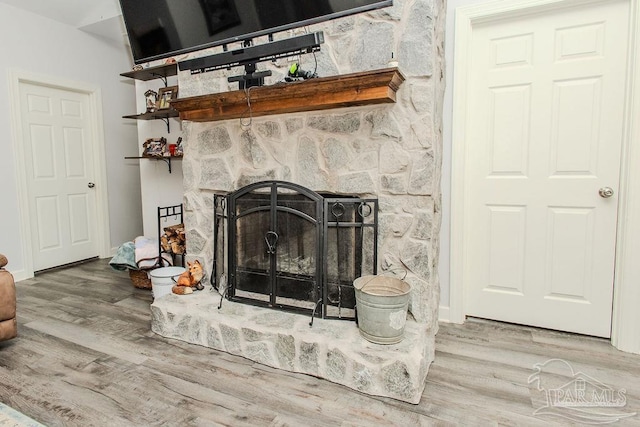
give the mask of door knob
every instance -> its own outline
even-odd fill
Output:
[[[599,195],[603,198],[609,198],[613,196],[614,195],[614,191],[612,188],[608,187],[603,187],[599,189]]]
[[[89,182],[88,184],[88,188],[94,188],[95,186],[96,185],[92,182]]]

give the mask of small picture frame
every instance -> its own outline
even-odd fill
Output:
[[[170,87],[160,88],[158,94],[157,109],[159,110],[166,109],[170,108],[170,101],[176,99],[178,95],[178,86],[168,86]]]

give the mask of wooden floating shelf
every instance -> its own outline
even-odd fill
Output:
[[[177,63],[170,63],[148,68],[144,68],[140,70],[135,70],[119,74],[122,75],[121,76],[143,81],[147,81],[159,78],[165,78],[177,75]]]
[[[397,68],[385,69],[330,77],[318,78],[288,83],[280,83],[268,86],[254,87],[249,90],[252,117],[258,116],[320,110],[385,103],[395,103],[396,93],[404,78]],[[197,122],[225,120],[249,116],[246,90],[235,91],[171,100],[171,106],[179,111],[180,119]]]
[[[171,108],[167,109],[163,109],[152,112],[140,113],[142,114],[126,115],[122,117],[124,118],[139,120],[151,120],[166,119],[175,117],[179,117],[179,113],[175,109]]]
[[[163,161],[168,165],[168,169],[169,173],[172,173],[171,161],[176,159],[180,160],[184,157],[182,156],[126,156],[125,159],[146,159]]]

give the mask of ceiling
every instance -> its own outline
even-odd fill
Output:
[[[119,41],[126,40],[126,35],[122,19],[120,7],[118,0],[0,0],[0,2],[21,9],[46,17],[89,33]]]

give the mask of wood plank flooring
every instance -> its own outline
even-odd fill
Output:
[[[544,396],[528,379],[534,372],[534,365],[555,358],[567,361],[576,372],[580,371],[617,391],[623,390],[627,405],[615,409],[620,413],[637,413],[620,421],[617,425],[640,425],[640,356],[619,352],[606,340],[473,319],[462,325],[441,324],[437,338],[436,359],[430,369],[423,398],[418,405],[365,395],[327,381],[304,375],[280,371],[225,353],[160,337],[150,331],[150,291],[133,288],[127,273],[110,270],[107,260],[96,260],[82,265],[45,273],[17,284],[19,338],[0,343],[0,401],[49,426],[348,426],[511,425],[518,426],[571,424],[565,415],[534,415],[534,411],[545,404]],[[555,372],[553,376],[569,382],[572,377]]]

